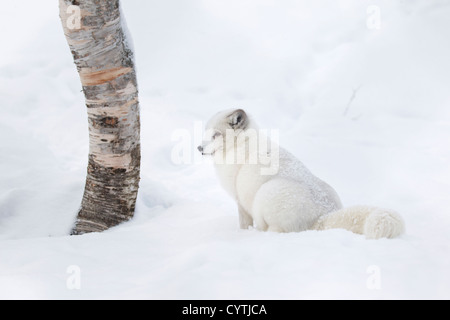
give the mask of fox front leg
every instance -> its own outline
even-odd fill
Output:
[[[238,203],[239,220],[240,228],[243,229],[247,229],[251,226],[253,226],[253,219],[251,215],[240,205]]]

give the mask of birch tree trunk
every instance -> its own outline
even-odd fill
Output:
[[[133,53],[127,42],[126,27],[120,13],[119,0],[59,0],[61,19],[65,35],[74,59],[80,78],[87,106],[89,129],[89,157],[85,190],[80,210],[72,234],[82,234],[92,232],[101,232],[133,217],[139,184],[140,162],[140,126],[138,93]]]

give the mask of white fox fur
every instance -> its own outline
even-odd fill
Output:
[[[291,154],[272,142],[267,149],[255,148],[261,142],[268,142],[267,136],[256,135],[257,143],[252,145],[250,140],[255,138],[254,132],[258,130],[256,125],[242,109],[219,112],[206,124],[205,141],[198,149],[202,154],[212,156],[217,174],[223,187],[237,203],[241,228],[246,229],[254,224],[258,230],[280,232],[298,232],[308,230],[324,230],[334,228],[342,228],[360,234],[372,239],[397,237],[404,232],[404,224],[402,218],[394,211],[365,206],[343,208],[340,200],[334,189],[311,173],[302,163]],[[264,174],[263,169],[268,171],[275,163],[276,167],[271,174]]]

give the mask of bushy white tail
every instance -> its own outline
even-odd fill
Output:
[[[323,230],[340,228],[348,230],[358,234],[364,234],[368,239],[391,238],[397,237],[403,233],[405,228],[403,220],[399,214],[394,211],[375,207],[363,206],[355,206],[353,207],[345,208],[328,214],[319,218],[313,227],[314,230]]]

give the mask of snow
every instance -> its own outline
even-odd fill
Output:
[[[135,218],[104,233],[67,237],[81,202],[87,163],[88,145],[86,113],[79,79],[61,28],[57,3],[25,1],[18,4],[1,4],[0,27],[4,44],[0,58],[0,142],[0,299],[352,299],[450,299],[450,195],[450,116],[448,88],[450,83],[449,2],[442,0],[388,1],[332,0],[309,1],[241,0],[145,1],[121,0],[133,38],[140,91],[142,131],[142,177]],[[395,240],[372,240],[341,230],[280,234],[238,229],[237,208],[219,185],[210,163],[194,161],[195,149],[202,137],[195,133],[198,121],[206,122],[217,110],[244,107],[263,129],[280,129],[280,144],[299,158],[312,172],[335,188],[346,206],[361,204],[381,206],[399,211],[406,221],[406,234]],[[171,140],[176,129],[192,132],[192,164],[176,165],[170,158],[176,141]],[[370,23],[374,17],[368,6],[376,4],[380,14],[380,29]],[[80,287],[73,288],[72,280],[79,275]]]

